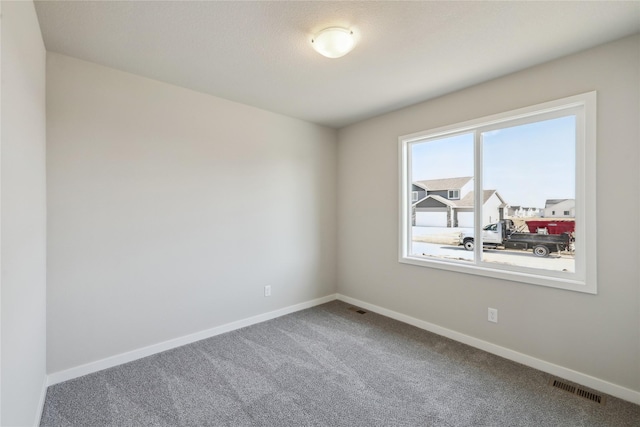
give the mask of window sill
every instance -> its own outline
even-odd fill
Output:
[[[580,280],[573,278],[543,276],[539,274],[500,269],[481,265],[460,263],[427,259],[417,256],[404,256],[399,258],[400,263],[444,270],[473,275],[488,277],[496,279],[504,280],[578,292],[593,294],[597,294],[597,290],[595,279],[585,280]]]

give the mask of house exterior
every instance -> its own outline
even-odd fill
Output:
[[[452,227],[473,228],[474,202],[473,177],[458,177],[444,179],[417,181],[413,183],[412,190],[413,222],[414,226],[439,227]],[[484,190],[482,214],[482,224],[486,225],[504,218],[504,210],[508,206],[496,190]]]
[[[450,178],[431,180],[416,181],[413,185],[412,201],[415,202],[421,200],[428,195],[444,197],[444,199],[451,200],[459,200],[465,197],[469,192],[473,191],[473,177],[458,177],[456,178]]]
[[[514,206],[508,206],[506,210],[506,216],[510,218],[530,218],[539,217],[544,214],[544,209],[534,207]]]
[[[549,218],[575,218],[575,199],[548,199],[545,204],[544,213],[544,217]]]

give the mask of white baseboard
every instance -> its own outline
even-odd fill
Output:
[[[636,404],[640,404],[640,392],[564,367],[479,339],[421,320],[356,299],[337,293],[336,299],[420,328],[505,358],[553,375],[602,392]]]
[[[36,418],[33,424],[35,426],[39,426],[42,418],[48,384],[48,377],[45,376],[41,389],[40,397],[36,413]]]
[[[488,352],[559,377],[585,386],[636,404],[640,404],[640,392],[623,387],[571,369],[564,367],[467,335],[397,312],[340,294],[334,294],[248,318],[226,324],[206,330],[103,359],[65,370],[49,374],[47,383],[43,388],[40,405],[41,414],[46,394],[46,385],[52,385],[76,378],[178,347],[221,334],[259,323],[322,304],[337,299],[388,317],[417,327]]]
[[[336,299],[336,294],[326,296],[280,309],[233,322],[195,333],[131,351],[61,371],[48,374],[48,385],[52,385],[76,378],[136,360],[145,357],[208,338],[292,313],[319,305]]]

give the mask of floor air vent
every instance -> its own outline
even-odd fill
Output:
[[[605,404],[605,397],[599,394],[589,391],[583,389],[564,382],[560,380],[556,379],[551,379],[550,384],[554,387],[579,396],[581,397],[603,405]]]
[[[579,396],[584,398],[595,402],[600,404],[604,404],[604,396],[595,393],[580,389],[577,389],[576,394]]]
[[[576,387],[558,380],[552,380],[552,386],[571,393],[575,393],[576,389]]]
[[[349,310],[354,311],[360,314],[365,314],[368,312],[364,310],[357,307],[349,307]]]

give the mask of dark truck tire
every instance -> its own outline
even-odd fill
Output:
[[[463,243],[464,248],[469,251],[473,251],[474,249],[474,240],[470,238],[469,239],[465,239]]]
[[[550,251],[548,247],[543,245],[538,245],[533,248],[533,252],[535,256],[542,257],[546,257],[549,255]]]

